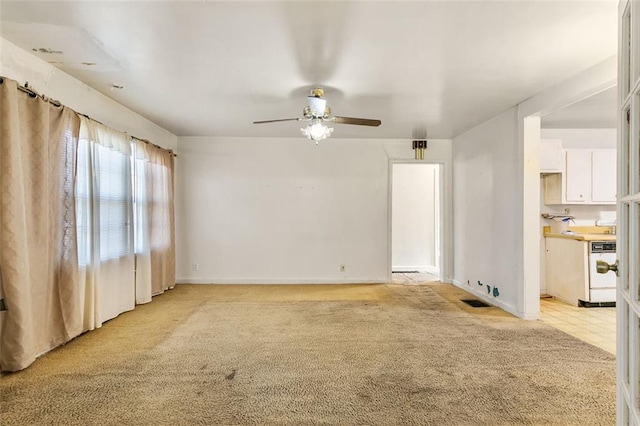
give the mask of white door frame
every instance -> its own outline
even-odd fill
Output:
[[[439,221],[438,225],[439,241],[439,255],[437,261],[439,272],[439,281],[444,282],[449,282],[450,273],[448,269],[451,254],[444,250],[451,246],[451,235],[448,231],[451,225],[452,215],[447,216],[446,213],[449,209],[447,203],[451,194],[445,192],[448,184],[447,173],[450,166],[449,162],[436,160],[394,159],[390,158],[388,162],[388,200],[387,204],[388,208],[387,217],[387,279],[390,284],[392,281],[392,211],[393,189],[393,164],[425,164],[440,165],[439,170],[438,182],[439,190]],[[448,244],[444,243],[448,240]]]

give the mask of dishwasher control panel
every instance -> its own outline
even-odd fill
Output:
[[[590,243],[590,253],[616,253],[616,242],[611,242],[595,241]]]

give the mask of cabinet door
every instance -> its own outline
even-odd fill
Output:
[[[591,150],[575,149],[575,150],[565,150],[565,159],[566,163],[565,176],[566,203],[573,203],[580,204],[589,202],[591,191]]]
[[[558,139],[548,139],[546,140],[541,140],[540,153],[540,172],[545,173],[562,173],[562,141]]]
[[[565,204],[562,191],[563,187],[562,175],[555,173],[553,174],[549,174],[544,176],[543,180],[544,184],[544,204],[548,205],[561,204]]]
[[[592,184],[591,201],[594,203],[616,203],[616,150],[606,149],[608,150],[592,150]]]
[[[575,306],[579,306],[579,300],[588,300],[589,294],[588,282],[587,247],[588,242],[570,239],[546,237],[545,241],[546,257],[545,255],[546,267],[546,280],[547,294],[552,296]]]

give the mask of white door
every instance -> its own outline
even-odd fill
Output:
[[[640,284],[639,279],[640,267],[640,143],[639,139],[640,123],[640,23],[640,0],[621,0],[620,4],[619,25],[619,82],[618,167],[618,232],[617,253],[620,264],[617,299],[617,358],[618,362],[617,381],[617,424],[622,425],[640,425]]]

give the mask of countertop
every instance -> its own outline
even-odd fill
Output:
[[[577,233],[573,234],[563,234],[557,233],[545,232],[543,237],[552,238],[556,238],[571,239],[581,241],[616,241],[616,235],[599,233],[597,234],[581,234]]]
[[[612,228],[607,227],[587,226],[573,226],[569,227],[569,231],[573,231],[573,234],[564,234],[551,232],[551,227],[545,226],[543,229],[543,236],[549,238],[554,238],[571,239],[579,241],[616,241],[616,234],[611,234]]]

